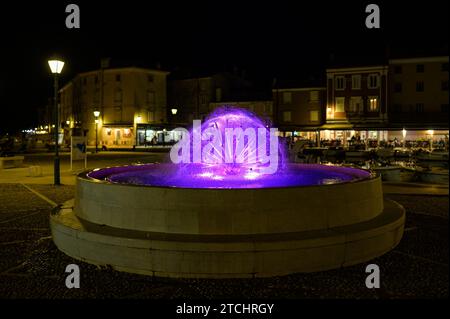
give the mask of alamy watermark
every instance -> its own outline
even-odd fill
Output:
[[[222,130],[213,126],[207,128],[202,131],[201,120],[194,120],[192,134],[186,128],[177,128],[173,131],[181,132],[181,138],[172,148],[170,152],[170,157],[173,163],[232,164],[256,164],[255,171],[264,174],[272,174],[277,171],[279,158],[278,153],[278,146],[277,128],[270,128],[260,127],[256,128],[250,127],[244,129],[240,127],[227,127]]]

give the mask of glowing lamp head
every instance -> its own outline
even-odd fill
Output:
[[[64,66],[64,62],[60,60],[52,59],[54,60],[49,60],[48,63],[52,73],[55,74],[59,74],[61,73]]]
[[[404,129],[403,128],[402,133],[403,138],[405,138],[407,133],[406,129]]]
[[[176,108],[172,108],[171,111],[172,115],[176,115],[178,110]]]
[[[434,134],[434,130],[427,130],[427,134],[429,135],[433,135]]]

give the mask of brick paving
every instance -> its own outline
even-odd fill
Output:
[[[203,279],[175,279],[159,278],[123,273],[107,269],[102,269],[73,259],[65,255],[56,248],[51,239],[49,225],[50,204],[38,197],[20,184],[0,184],[0,298],[148,298],[152,299],[181,298],[191,299],[204,298],[210,299],[225,298],[285,298],[289,299],[306,298],[448,298],[449,277],[448,230],[448,196],[388,195],[386,196],[401,203],[407,209],[407,219],[404,236],[400,244],[392,251],[370,262],[378,264],[381,270],[381,288],[369,290],[365,286],[365,267],[368,263],[340,269],[309,274],[302,274],[260,279],[223,279],[219,280]],[[27,185],[58,204],[74,197],[74,186],[30,185]],[[81,273],[81,289],[66,289],[65,284],[65,266],[71,263],[79,264]]]

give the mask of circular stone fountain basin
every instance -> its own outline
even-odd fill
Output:
[[[168,164],[149,164],[144,165],[108,168],[82,173],[78,176],[76,197],[51,218],[51,227],[55,244],[68,255],[94,264],[109,265],[118,270],[162,276],[183,277],[241,277],[270,276],[330,269],[362,262],[381,255],[397,245],[403,235],[404,209],[396,203],[383,200],[381,179],[364,170],[333,166],[292,164],[282,173],[260,178],[249,172],[234,176],[232,168],[224,181],[214,179],[216,172],[190,166],[188,175]]]

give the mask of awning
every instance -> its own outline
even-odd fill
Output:
[[[102,127],[111,127],[115,128],[124,127],[132,127],[134,126],[133,123],[113,123],[107,124],[109,123],[106,123],[102,124]]]
[[[355,126],[349,123],[343,123],[341,124],[325,124],[320,127],[320,130],[353,130]]]

